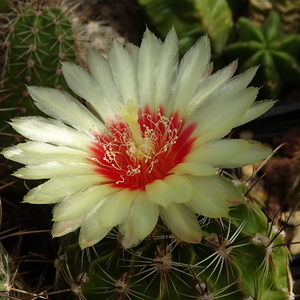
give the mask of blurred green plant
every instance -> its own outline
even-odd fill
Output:
[[[192,46],[199,37],[205,33],[209,36],[212,44],[213,51],[218,54],[220,54],[227,40],[233,25],[231,10],[225,0],[180,0],[176,1],[172,0],[163,1],[157,0],[137,0],[144,10],[150,25],[156,29],[161,37],[164,37],[173,25],[178,35],[180,52],[183,54]]]
[[[300,50],[300,34],[288,35],[283,34],[281,27],[281,22],[279,14],[273,10],[261,27],[257,26],[248,19],[243,17],[239,18],[238,23],[238,35],[239,41],[229,45],[225,48],[224,53],[227,60],[231,61],[235,59],[239,59],[240,71],[245,70],[253,66],[261,65],[255,78],[254,84],[259,85],[264,84],[260,91],[261,98],[276,98],[282,87],[291,85],[297,83],[300,79],[300,65],[296,58]]]
[[[300,0],[263,0],[265,1],[257,0],[249,0],[249,17],[254,23],[261,24],[266,19],[272,10],[278,12],[282,21],[282,27],[283,31],[287,34],[291,34],[299,32],[300,18]]]

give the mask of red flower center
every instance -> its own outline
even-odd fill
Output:
[[[97,142],[92,145],[91,150],[93,154],[91,159],[96,165],[96,171],[107,178],[107,181],[116,186],[121,188],[138,189],[144,189],[145,186],[157,179],[162,179],[171,174],[169,171],[182,162],[191,149],[194,140],[191,135],[196,125],[184,126],[185,121],[179,119],[178,113],[175,113],[169,118],[163,115],[163,109],[158,109],[157,113],[153,114],[147,108],[143,114],[139,113],[138,122],[142,139],[137,143],[134,138],[133,134],[127,123],[122,119],[113,123],[109,124],[107,132],[100,134],[95,134]]]

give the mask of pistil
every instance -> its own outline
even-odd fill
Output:
[[[125,107],[122,103],[118,104],[122,107],[118,111],[122,116],[124,120],[127,124],[132,134],[132,138],[134,142],[136,147],[140,147],[143,142],[143,139],[139,123],[138,122],[138,113],[139,105],[135,104],[130,98],[127,102],[127,107]]]

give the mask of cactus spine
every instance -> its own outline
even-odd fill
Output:
[[[270,221],[262,211],[262,207],[256,203],[248,193],[248,189],[245,184],[240,184],[240,189],[248,194],[247,203],[232,207],[229,218],[217,219],[199,219],[205,232],[202,242],[196,245],[187,244],[170,235],[161,224],[157,226],[152,235],[145,239],[142,245],[130,250],[124,250],[119,242],[120,238],[113,232],[93,248],[81,251],[77,243],[69,240],[65,253],[57,260],[56,268],[61,288],[68,286],[72,289],[75,298],[91,300],[98,299],[186,299],[211,300],[215,299],[260,300],[266,299],[283,300],[293,299],[291,275],[289,269],[289,253],[284,241],[284,233],[275,220]],[[69,282],[73,282],[73,288]]]

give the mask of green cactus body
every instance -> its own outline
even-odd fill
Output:
[[[29,293],[26,292],[25,285],[23,281],[20,277],[18,273],[17,267],[17,263],[12,256],[9,255],[1,243],[0,244],[0,299],[4,300],[15,299],[19,299],[16,297],[26,297]]]
[[[268,220],[261,208],[249,199],[245,203],[232,207],[229,218],[200,220],[204,234],[201,244],[190,244],[184,243],[171,236],[160,226],[138,247],[128,250],[122,249],[119,242],[119,236],[111,234],[93,248],[81,251],[77,243],[72,243],[66,247],[66,253],[59,258],[57,265],[57,275],[62,289],[67,282],[75,298],[91,300],[102,299],[154,299],[158,300],[175,299],[186,299],[211,300],[221,298],[227,300],[260,300],[267,299],[284,300],[293,299],[289,269],[289,252],[284,245],[284,237],[279,229],[272,223],[268,224]],[[77,281],[77,289],[71,289],[70,283],[74,277]],[[64,276],[67,270],[72,270],[73,275]]]
[[[260,91],[261,98],[276,98],[283,87],[297,83],[300,79],[300,65],[296,58],[300,48],[300,35],[284,35],[281,30],[281,21],[278,13],[272,12],[261,27],[259,27],[246,18],[241,18],[238,20],[239,28],[239,42],[234,43],[226,47],[224,54],[228,60],[239,59],[240,63],[240,72],[250,67],[260,65],[256,79],[256,84],[263,83],[263,87]]]
[[[1,108],[19,108],[19,114],[36,114],[38,111],[28,96],[26,89],[26,85],[45,85],[66,89],[67,86],[60,70],[60,61],[63,60],[75,61],[75,51],[73,45],[73,35],[68,13],[56,7],[54,3],[48,3],[46,7],[42,2],[31,4],[27,2],[19,1],[15,4],[7,0],[10,10],[9,12],[0,14],[0,29],[4,34],[2,44],[2,48],[4,52],[5,62],[1,77],[2,79],[0,92]],[[16,115],[16,111],[12,111],[1,116],[1,119],[8,121],[11,117]],[[5,126],[5,124],[1,124],[1,127]]]

